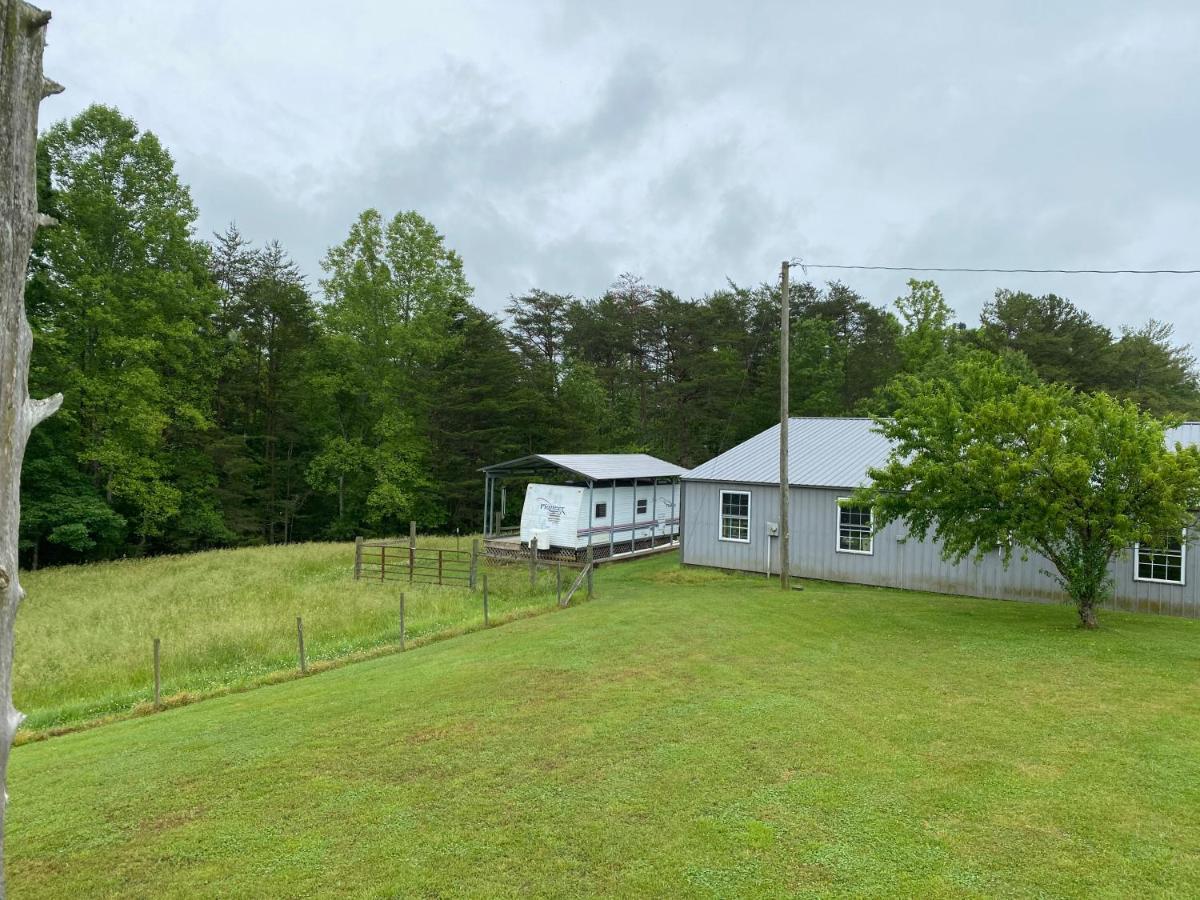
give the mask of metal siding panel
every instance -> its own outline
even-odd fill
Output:
[[[1058,601],[1060,593],[1053,581],[1040,573],[1041,564],[1035,557],[1023,562],[1017,557],[1006,570],[997,552],[989,552],[979,564],[969,559],[956,564],[943,560],[937,543],[907,538],[903,523],[892,523],[876,534],[871,555],[845,553],[836,551],[837,529],[837,500],[849,492],[824,489],[794,489],[793,533],[797,538],[793,560],[796,574],[806,577],[970,596],[1047,601]]]
[[[1141,612],[1162,613],[1190,617],[1200,616],[1200,604],[1197,600],[1200,587],[1200,546],[1192,545],[1187,548],[1184,565],[1184,585],[1176,585],[1136,580],[1134,576],[1134,554],[1132,548],[1114,562],[1114,577],[1115,585],[1113,607]]]
[[[903,523],[893,523],[875,536],[874,554],[869,556],[836,552],[836,500],[850,491],[836,484],[860,484],[867,468],[886,459],[886,446],[870,441],[883,439],[870,431],[870,419],[791,419],[790,451],[793,461],[793,486],[791,509],[793,573],[799,576],[992,598],[1061,603],[1064,595],[1055,580],[1043,572],[1052,568],[1047,560],[1035,554],[1024,560],[1017,555],[1006,568],[997,550],[988,551],[978,563],[971,559],[954,564],[943,559],[935,541],[900,540],[905,534]],[[683,558],[684,563],[764,572],[765,562],[765,521],[777,519],[778,433],[777,425],[695,469],[685,477],[689,497],[684,512],[688,536]],[[1188,548],[1184,587],[1133,580],[1131,552],[1113,562],[1114,606],[1123,609],[1200,617],[1200,543]],[[717,540],[721,489],[749,490],[752,495],[751,511],[752,545]],[[1167,432],[1167,443],[1200,444],[1200,423],[1191,422]]]
[[[686,537],[683,549],[682,562],[689,565],[700,565],[754,572],[764,572],[767,552],[766,521],[778,519],[777,492],[760,486],[744,485],[721,485],[704,482],[689,482],[686,488],[686,501],[684,505],[684,530]],[[742,491],[750,493],[750,543],[720,540],[720,494],[722,490]],[[772,516],[771,503],[772,496],[776,501]]]

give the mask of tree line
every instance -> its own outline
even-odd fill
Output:
[[[475,306],[460,257],[420,213],[365,210],[324,257],[319,284],[310,285],[280,243],[255,246],[232,226],[204,241],[195,234],[197,210],[164,145],[114,108],[95,106],[45,132],[39,143],[39,206],[61,223],[38,232],[27,287],[27,308],[36,338],[30,382],[35,394],[64,393],[64,408],[32,435],[23,482],[22,548],[28,565],[401,531],[412,518],[428,529],[473,531],[482,525],[480,465],[533,452],[647,452],[691,467],[771,425],[778,415],[779,287],[726,284],[701,297],[685,297],[625,273],[599,298],[534,290],[508,299],[503,318]],[[1044,382],[1131,399],[1154,415],[1197,416],[1200,402],[1195,360],[1164,322],[1112,332],[1066,298],[998,290],[974,326],[961,323],[935,283],[915,280],[893,307],[872,303],[841,282],[792,285],[791,410],[794,415],[868,415],[888,412],[898,377],[947,374],[965,352],[1016,357]]]

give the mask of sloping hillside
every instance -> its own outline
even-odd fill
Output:
[[[1060,609],[822,584],[785,596],[761,579],[678,569],[670,558],[602,570],[596,602],[296,681],[17,748],[11,761],[9,863],[13,896],[392,895],[771,895],[816,892],[922,895],[1194,895],[1200,891],[1200,629],[1195,622],[1111,614],[1100,632],[1081,633]]]
[[[48,569],[22,576],[30,595],[18,617],[16,629],[15,703],[28,717],[22,737],[58,727],[70,727],[144,707],[152,700],[152,639],[160,637],[164,696],[173,704],[287,677],[297,669],[296,616],[304,617],[307,657],[315,665],[397,648],[399,594],[406,593],[406,629],[411,643],[482,625],[481,595],[463,588],[352,579],[354,544],[313,543],[217,551]],[[555,607],[553,570],[543,568],[537,590],[531,592],[527,571],[519,567],[490,567],[490,614],[493,622]],[[420,546],[454,548],[455,537],[422,537]]]

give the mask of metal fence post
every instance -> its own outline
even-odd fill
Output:
[[[562,583],[561,562],[556,562],[556,584],[557,600],[561,606],[562,594]]]
[[[469,576],[469,589],[474,590],[476,586],[477,578],[479,543],[479,539],[473,539],[472,542],[470,567]]]
[[[489,626],[488,588],[488,577],[486,573],[482,575],[483,620],[485,628]]]
[[[399,614],[399,642],[401,651],[405,651],[405,595],[403,591],[400,593]]]

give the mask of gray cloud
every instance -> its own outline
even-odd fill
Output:
[[[234,220],[254,239],[279,238],[315,281],[320,259],[362,208],[419,209],[463,255],[481,306],[499,311],[508,296],[535,286],[582,295],[597,295],[623,270],[687,294],[774,278],[779,259],[801,253],[809,261],[1051,267],[1195,265],[1200,258],[1200,184],[1194,164],[1200,136],[1200,10],[1188,3],[887,4],[810,7],[778,1],[745,9],[722,3],[508,4],[267,3],[66,0],[56,5],[46,69],[70,89],[43,109],[47,119],[71,115],[90,102],[114,103],[167,142],[200,207],[202,233]],[[1182,339],[1200,343],[1200,280],[963,275],[939,279],[962,318],[971,320],[998,285],[1067,295],[1113,327],[1154,317],[1176,321]],[[847,272],[838,276],[877,303],[902,294],[906,276]]]

